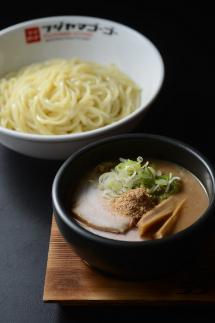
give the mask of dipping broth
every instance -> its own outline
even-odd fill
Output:
[[[140,196],[142,188],[138,188],[132,189],[127,192],[120,195],[116,198],[110,198],[104,197],[104,193],[96,184],[99,176],[95,174],[95,170],[92,170],[86,178],[81,183],[72,206],[72,214],[84,228],[100,236],[112,239],[130,241],[138,241],[161,238],[165,236],[171,235],[188,227],[200,218],[209,205],[209,201],[207,193],[201,182],[191,172],[176,164],[167,161],[159,160],[149,160],[155,170],[159,170],[160,174],[172,174],[176,179],[180,178],[180,189],[161,200],[157,195],[152,200],[152,204],[145,204],[140,206],[143,213],[139,218],[134,216],[137,208],[132,204],[129,211],[134,210],[134,214],[126,212],[126,207],[129,206],[129,196],[136,192],[135,198]],[[125,196],[123,208],[113,208],[113,201],[118,201]],[[146,203],[146,197],[142,195],[140,200]],[[150,218],[157,218],[156,222],[151,221]],[[123,209],[124,215],[119,211]],[[169,209],[169,213],[165,210]],[[172,205],[175,208],[171,209]],[[168,230],[165,229],[169,226]]]

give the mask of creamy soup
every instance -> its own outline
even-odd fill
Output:
[[[95,178],[95,172],[90,173],[81,184],[72,206],[72,214],[84,228],[100,236],[117,240],[138,241],[159,238],[166,236],[173,234],[186,228],[193,224],[204,212],[207,209],[209,202],[208,196],[204,187],[200,181],[190,172],[184,168],[171,162],[159,160],[152,160],[152,166],[162,174],[171,174],[170,177],[177,179],[180,183],[180,189],[161,200],[156,197],[151,200],[148,199],[148,194],[144,196],[144,188],[137,188],[129,190],[115,198],[104,196],[104,192],[97,185],[98,176]],[[138,203],[137,208],[134,204],[135,200]],[[138,217],[140,210],[143,213]],[[112,207],[116,205],[120,207]],[[152,221],[156,218],[156,222]]]

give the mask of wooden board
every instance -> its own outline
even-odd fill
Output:
[[[138,303],[151,305],[163,304],[174,305],[184,303],[203,303],[211,304],[215,303],[215,240],[213,237],[199,252],[199,260],[188,271],[186,268],[181,272],[158,280],[148,281],[127,281],[107,276],[86,265],[75,253],[72,248],[64,239],[60,233],[54,219],[52,225],[49,251],[43,298],[44,302],[57,302],[69,305],[107,304]]]

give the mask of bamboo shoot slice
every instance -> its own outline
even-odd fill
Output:
[[[153,227],[154,227],[161,222],[166,220],[169,216],[170,217],[173,211],[173,209],[169,207],[167,207],[167,208],[159,212],[155,215],[154,216],[149,218],[147,216],[147,221],[146,221],[143,223],[138,224],[138,229],[139,233],[141,236],[147,233],[151,230],[152,232]]]
[[[170,233],[172,229],[175,224],[176,220],[177,220],[180,213],[180,211],[182,207],[186,200],[186,198],[183,199],[183,200],[179,202],[172,214],[163,225],[155,234],[155,238],[162,238],[169,234]]]
[[[156,206],[151,210],[145,213],[142,217],[137,224],[138,229],[140,236],[141,236],[152,227],[158,223],[159,221],[164,220],[174,211],[176,203],[176,201],[174,197],[170,197],[166,200],[165,200]]]

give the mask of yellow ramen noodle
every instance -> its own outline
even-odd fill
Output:
[[[118,69],[114,65],[104,66],[95,63],[82,61],[78,59],[57,59],[30,65],[21,69],[15,73],[11,73],[0,79],[0,126],[21,132],[49,135],[58,135],[88,131],[105,126],[121,119],[134,111],[138,106],[140,102],[140,90],[137,85]]]

